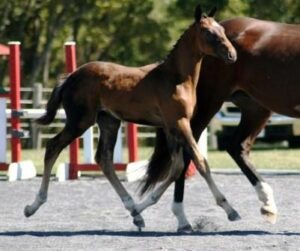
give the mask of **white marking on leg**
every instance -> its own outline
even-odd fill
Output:
[[[132,218],[133,216],[133,221],[136,226],[140,229],[146,226],[143,219],[139,212],[138,213],[136,205],[134,201],[131,197],[131,196],[128,195],[121,198],[121,199],[125,207],[128,211],[130,211]]]
[[[148,207],[154,204],[158,201],[157,192],[157,190],[154,191],[154,192],[150,194],[147,198],[136,206],[137,211],[140,213],[146,209]]]
[[[255,187],[255,189],[258,195],[259,200],[263,202],[264,204],[264,206],[262,208],[262,212],[263,214],[270,213],[274,215],[277,215],[277,209],[274,198],[273,193],[273,191],[270,185],[265,182],[259,182]],[[274,223],[276,222],[271,222]]]
[[[204,157],[199,151],[198,146],[193,137],[191,138],[188,137],[188,141],[189,141],[192,148],[194,154],[194,158],[193,159],[197,169],[202,177],[204,178],[208,185],[216,201],[217,205],[218,205],[223,208],[227,215],[228,219],[232,221],[240,219],[240,217],[238,214],[228,202],[225,197],[218,188],[213,179],[211,175],[209,166],[206,159]]]
[[[183,203],[179,202],[173,202],[172,207],[172,211],[175,216],[176,216],[178,223],[178,230],[186,228],[191,226],[186,217],[183,206]]]
[[[47,195],[42,193],[38,193],[33,204],[33,206],[37,207],[37,208],[39,207],[46,202],[47,198]]]
[[[135,204],[133,200],[130,196],[125,196],[122,198],[121,199],[126,209],[130,211],[130,212],[135,208]]]
[[[216,185],[214,181],[211,176],[210,172],[208,172],[204,177],[207,182],[210,189],[212,193],[215,198],[217,205],[221,207],[226,212],[227,216],[230,221],[235,221],[240,219],[241,218],[237,212],[229,203],[225,197],[220,191]]]

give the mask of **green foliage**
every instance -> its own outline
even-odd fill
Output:
[[[5,44],[9,41],[17,40],[22,42],[22,59],[23,85],[31,85],[35,82],[42,82],[47,86],[55,84],[59,75],[64,72],[64,60],[63,45],[65,41],[75,40],[77,43],[78,65],[93,60],[113,61],[122,64],[135,66],[147,64],[163,59],[183,31],[193,20],[195,6],[200,2],[196,0],[70,0],[0,0],[0,42]],[[292,23],[300,23],[300,0],[201,0],[202,10],[207,12],[214,6],[218,7],[217,19],[221,20],[235,16],[250,16],[259,18]],[[6,61],[0,60],[0,87],[6,74],[5,67]]]
[[[250,16],[263,19],[274,20],[282,22],[293,23],[299,23],[300,21],[300,16],[299,18],[300,10],[300,1],[298,0],[266,0],[262,1],[256,0],[243,0],[248,2],[249,8],[248,12]]]
[[[23,85],[32,85],[35,81],[47,82],[49,76],[56,80],[57,76],[64,71],[64,64],[63,43],[68,40],[75,40],[77,44],[78,60],[79,64],[92,60],[100,60],[113,61],[128,65],[141,65],[160,60],[167,52],[167,41],[170,40],[168,29],[167,19],[161,17],[159,22],[155,19],[155,15],[151,15],[155,8],[154,1],[134,0],[115,0],[111,1],[95,0],[75,0],[71,1],[45,0],[29,0],[25,1],[13,0],[9,1],[0,0],[0,20],[1,42],[5,43],[12,40],[18,40],[22,42],[23,78]]]

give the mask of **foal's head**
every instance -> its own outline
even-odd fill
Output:
[[[227,63],[231,63],[235,62],[237,58],[237,54],[235,49],[231,43],[228,39],[225,34],[224,28],[220,25],[214,20],[214,16],[217,8],[213,8],[208,15],[202,13],[200,5],[198,5],[195,10],[195,21],[196,29],[198,40],[199,49],[205,54],[218,57],[222,59]]]

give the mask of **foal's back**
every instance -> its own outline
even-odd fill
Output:
[[[150,125],[159,125],[162,123],[157,111],[154,96],[160,90],[154,86],[160,82],[154,80],[153,75],[157,75],[157,63],[147,65],[140,67],[130,67],[109,62],[94,61],[81,66],[67,79],[70,83],[64,85],[64,90],[65,99],[63,100],[66,111],[74,110],[75,105],[84,107],[86,113],[95,113],[101,110],[108,111],[117,118],[133,122]]]

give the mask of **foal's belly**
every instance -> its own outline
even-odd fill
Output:
[[[107,111],[114,116],[114,117],[123,121],[135,123],[145,125],[161,127],[163,124],[163,122],[159,113],[154,110],[149,109],[141,110],[137,108],[133,109],[123,110],[119,109],[108,109]]]

